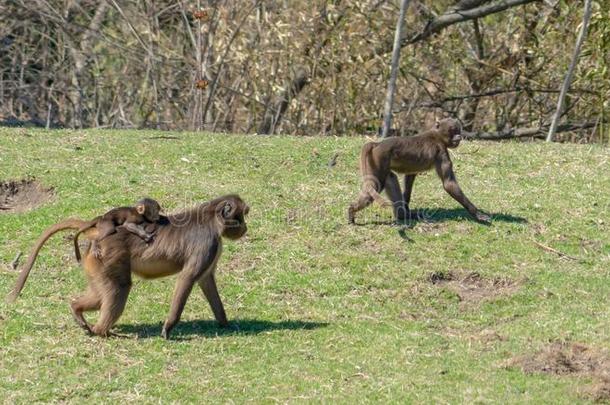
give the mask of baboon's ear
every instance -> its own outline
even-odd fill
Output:
[[[222,203],[217,207],[217,214],[223,218],[225,220],[232,218],[234,216],[236,208],[234,204],[230,201],[226,201]]]
[[[138,214],[143,215],[145,213],[146,209],[145,205],[143,204],[136,204],[135,208]]]

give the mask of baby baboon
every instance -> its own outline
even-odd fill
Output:
[[[82,261],[78,242],[78,238],[81,233],[93,227],[97,227],[98,237],[91,242],[91,252],[99,258],[102,254],[97,243],[117,231],[117,227],[121,226],[128,231],[137,235],[148,243],[152,240],[156,227],[155,223],[159,220],[161,209],[160,205],[156,200],[149,198],[143,198],[136,203],[134,207],[121,207],[112,209],[103,215],[95,218],[78,230],[74,237],[75,255],[78,262]]]

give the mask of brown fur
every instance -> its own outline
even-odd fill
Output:
[[[380,187],[376,177],[368,175],[376,170],[377,170],[376,162],[370,160],[371,151],[378,145],[374,142],[368,142],[362,148],[360,158],[360,162],[361,174],[363,178],[363,182],[362,189],[367,191],[370,197],[383,206],[391,206],[391,204],[382,196],[377,192],[377,189],[381,190],[384,187]]]
[[[176,285],[168,317],[163,326],[162,334],[166,339],[179,319],[194,283],[198,283],[211,307],[217,321],[224,326],[229,324],[215,283],[215,267],[222,250],[222,237],[238,239],[244,235],[247,229],[244,217],[250,209],[238,195],[227,195],[180,213],[161,218],[154,241],[148,245],[139,237],[121,228],[100,242],[105,253],[103,262],[87,250],[83,262],[88,284],[86,292],[71,302],[72,312],[77,323],[87,331],[95,335],[108,336],[110,329],[122,314],[131,286],[132,273],[145,278],[156,278],[178,273]],[[16,286],[9,298],[13,300],[19,295],[39,251],[42,246],[51,235],[63,229],[78,229],[87,222],[78,220],[68,220],[51,227],[44,232],[32,251],[27,264],[22,270]],[[84,311],[100,310],[100,317],[94,326],[89,325],[83,315]],[[91,230],[86,237],[93,237]]]
[[[81,233],[93,227],[97,228],[97,238],[92,241],[91,250],[98,258],[101,257],[101,252],[97,243],[116,232],[117,227],[121,226],[128,231],[137,235],[147,242],[151,241],[156,229],[155,223],[159,220],[161,208],[158,202],[150,198],[145,198],[138,201],[134,207],[123,207],[115,208],[102,215],[95,218],[78,230],[73,239],[75,251],[75,255],[78,262],[81,262],[81,255],[78,243],[78,238]]]
[[[435,168],[443,183],[445,190],[469,212],[477,221],[486,222],[490,220],[489,216],[479,211],[465,196],[458,184],[453,171],[448,149],[457,147],[461,140],[461,129],[458,121],[449,118],[438,122],[434,128],[416,136],[408,137],[391,137],[377,143],[371,142],[364,145],[361,152],[360,163],[363,182],[360,194],[357,200],[348,207],[348,219],[350,223],[355,223],[355,213],[363,209],[374,201],[386,204],[384,199],[379,193],[385,189],[391,200],[394,210],[394,216],[396,220],[404,220],[410,216],[409,205],[413,183],[416,175],[431,169]],[[396,173],[405,173],[405,190],[402,194]]]

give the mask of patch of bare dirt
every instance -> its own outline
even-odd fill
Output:
[[[532,355],[525,355],[517,357],[511,361],[511,365],[518,366],[526,373],[542,372],[559,375],[574,374],[600,374],[610,376],[610,356],[607,351],[594,349],[578,343],[555,342],[539,352]]]
[[[596,383],[585,386],[580,392],[585,396],[595,401],[604,402],[610,402],[610,353],[606,350],[591,348],[578,343],[560,342],[555,342],[537,353],[515,357],[508,362],[508,367],[519,367],[526,373],[545,373],[566,376],[580,376],[592,378]]]
[[[467,272],[462,274],[451,272],[448,273],[436,272],[429,275],[428,279],[432,284],[444,287],[455,293],[463,303],[475,303],[501,296],[510,295],[517,291],[521,283],[507,278],[487,278],[475,272]]]
[[[44,186],[33,179],[23,179],[21,180],[15,180],[0,182],[0,213],[15,213],[28,211],[41,205],[53,197],[53,189]]]
[[[610,377],[605,376],[601,378],[598,382],[591,385],[587,387],[583,390],[583,394],[594,401],[604,403],[610,403]]]

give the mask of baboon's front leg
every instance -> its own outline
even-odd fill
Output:
[[[214,314],[215,318],[220,325],[224,327],[228,326],[228,322],[226,314],[220,297],[217,288],[214,273],[212,270],[209,275],[207,275],[199,280],[198,283],[204,295],[208,301],[211,308]]]

